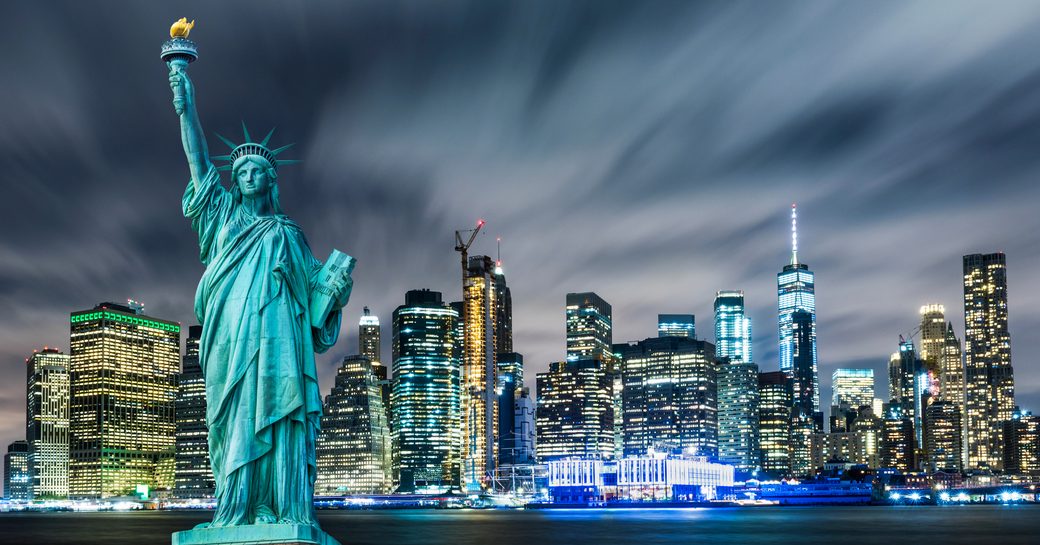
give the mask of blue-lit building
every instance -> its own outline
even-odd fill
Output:
[[[890,393],[891,401],[899,407],[903,417],[911,420],[914,431],[914,442],[917,449],[924,448],[922,419],[927,406],[930,387],[929,375],[925,361],[918,357],[913,343],[900,336],[899,351],[893,355],[890,361]]]
[[[566,329],[567,361],[574,361],[590,359],[598,359],[602,361],[612,360],[611,346],[612,342],[612,306],[594,292],[566,293]]]
[[[792,253],[791,262],[777,275],[778,293],[778,318],[780,369],[795,378],[795,399],[811,396],[813,413],[821,412],[820,403],[817,354],[815,334],[816,318],[815,289],[815,276],[806,264],[799,262],[797,252],[796,209],[792,206]],[[795,314],[798,310],[808,314],[811,325],[812,346],[807,348],[799,346],[796,337],[796,329]],[[806,382],[798,379],[795,365],[811,365],[811,381]]]
[[[459,317],[457,310],[443,303],[439,292],[424,290],[409,290],[404,304],[393,312],[393,359],[391,404],[392,420],[393,466],[402,492],[457,488],[459,484],[461,458],[460,381],[460,366],[455,348],[456,327]]]
[[[523,389],[523,355],[516,353],[509,352],[497,354],[497,377],[498,385],[496,391],[498,398],[498,449],[499,465],[515,464],[515,451],[517,447],[516,410],[516,399],[521,393]]]
[[[692,314],[658,314],[658,337],[669,337],[671,336],[695,338],[695,316]]]
[[[717,371],[719,460],[724,463],[734,465],[740,472],[751,473],[760,468],[759,422],[758,367],[751,359],[751,331],[750,322],[745,313],[743,291],[718,291],[714,302],[715,320],[716,354],[719,364]]]
[[[750,362],[754,361],[752,357],[751,327],[750,320],[746,315],[745,309],[744,294],[742,290],[728,291],[724,290],[717,292],[714,303],[716,348],[717,358],[727,358],[732,362]]]

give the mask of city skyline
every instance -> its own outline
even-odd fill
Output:
[[[743,289],[754,330],[753,351],[761,372],[777,371],[775,273],[789,260],[788,206],[799,202],[800,255],[816,273],[820,395],[826,400],[835,368],[871,368],[883,378],[895,336],[914,330],[921,304],[943,303],[957,338],[965,338],[960,261],[964,254],[1006,252],[1016,401],[1025,409],[1040,409],[1040,365],[1030,356],[1040,345],[1025,334],[1039,324],[1040,243],[1035,178],[1040,104],[1030,95],[1040,73],[1038,60],[997,67],[993,60],[1032,49],[1040,42],[1028,29],[1040,16],[1035,5],[980,19],[962,4],[940,14],[919,6],[822,10],[827,23],[795,37],[780,29],[805,20],[808,11],[791,6],[770,8],[775,22],[752,49],[719,32],[762,8],[723,7],[706,18],[693,9],[576,7],[568,17],[541,5],[496,27],[501,8],[459,6],[422,13],[430,19],[425,54],[386,40],[415,40],[407,16],[370,7],[340,18],[347,30],[322,23],[324,7],[301,8],[297,26],[274,27],[271,43],[250,43],[242,28],[291,15],[277,7],[246,14],[200,4],[182,9],[200,20],[195,37],[206,54],[230,60],[253,52],[272,61],[249,75],[221,73],[217,61],[192,68],[208,96],[200,109],[227,114],[216,131],[230,133],[239,118],[298,142],[304,164],[283,172],[285,210],[313,233],[311,245],[319,256],[335,245],[358,257],[356,289],[343,321],[341,343],[318,360],[323,395],[343,357],[357,351],[356,323],[365,304],[386,325],[408,289],[441,290],[446,302],[462,299],[451,235],[483,216],[489,223],[470,253],[494,255],[494,236],[502,235],[502,261],[513,295],[514,350],[525,355],[526,386],[553,361],[566,359],[562,311],[565,293],[594,291],[612,304],[615,343],[654,337],[657,314],[692,313],[701,317],[701,338],[711,341],[712,298],[718,289]],[[158,175],[181,161],[175,139],[153,135],[152,127],[173,126],[154,42],[175,14],[166,9],[125,6],[126,26],[98,37],[75,23],[90,14],[70,5],[66,16],[55,19],[31,6],[16,6],[15,13],[27,22],[3,36],[5,50],[32,50],[26,57],[3,57],[5,71],[24,75],[10,84],[18,100],[1,106],[0,159],[14,195],[0,206],[7,233],[0,275],[9,312],[0,329],[0,445],[24,434],[24,359],[49,345],[68,353],[68,314],[104,301],[142,300],[149,314],[193,326],[192,298],[200,270],[190,228],[174,205],[185,179]],[[843,66],[842,80],[797,81],[821,44],[832,44],[829,61]],[[99,99],[100,83],[126,76],[126,89]],[[734,82],[714,78],[720,62],[751,54],[731,67]],[[83,40],[104,44],[108,56],[99,59],[78,45]],[[788,44],[782,58],[772,58],[763,43]],[[666,54],[683,69],[643,61]],[[858,30],[866,35],[854,45],[838,37]],[[729,86],[761,80],[733,97]],[[276,98],[299,110],[272,112]],[[870,55],[895,56],[901,60],[882,65]],[[532,78],[531,87],[509,85],[513,78]],[[951,32],[961,37],[960,48],[946,47]],[[419,76],[416,67],[434,59],[430,73]],[[710,50],[694,47],[698,39],[710,40]],[[620,76],[646,83],[617,85]],[[919,33],[924,16],[932,33]],[[615,95],[596,95],[615,85]]]

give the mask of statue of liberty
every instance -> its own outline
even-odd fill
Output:
[[[275,157],[286,148],[268,149],[271,132],[261,142],[253,142],[243,123],[244,143],[237,145],[220,136],[233,150],[224,158],[229,164],[218,168],[212,164],[196,108],[194,87],[185,70],[191,58],[163,56],[169,67],[169,80],[191,175],[182,199],[183,212],[198,235],[201,261],[206,267],[197,289],[194,310],[203,329],[198,352],[205,377],[210,452],[218,505],[209,529],[248,525],[281,524],[308,526],[319,532],[312,499],[316,474],[315,443],[322,408],[313,353],[327,351],[337,340],[343,308],[353,287],[350,275],[353,259],[334,250],[341,266],[325,265],[313,256],[301,228],[280,210],[277,168],[286,162]],[[230,189],[221,186],[218,170],[231,171]]]

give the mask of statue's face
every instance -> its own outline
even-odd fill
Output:
[[[266,166],[250,160],[241,165],[236,171],[237,180],[236,181],[243,197],[254,197],[266,195],[270,190],[273,183],[273,179],[269,170]]]

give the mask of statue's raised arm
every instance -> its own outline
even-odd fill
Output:
[[[212,167],[210,160],[206,141],[196,108],[194,87],[186,71],[187,63],[177,59],[167,63],[170,69],[169,76],[170,85],[174,96],[173,101],[175,110],[180,120],[182,142],[189,166],[192,180],[198,190],[198,185]]]

